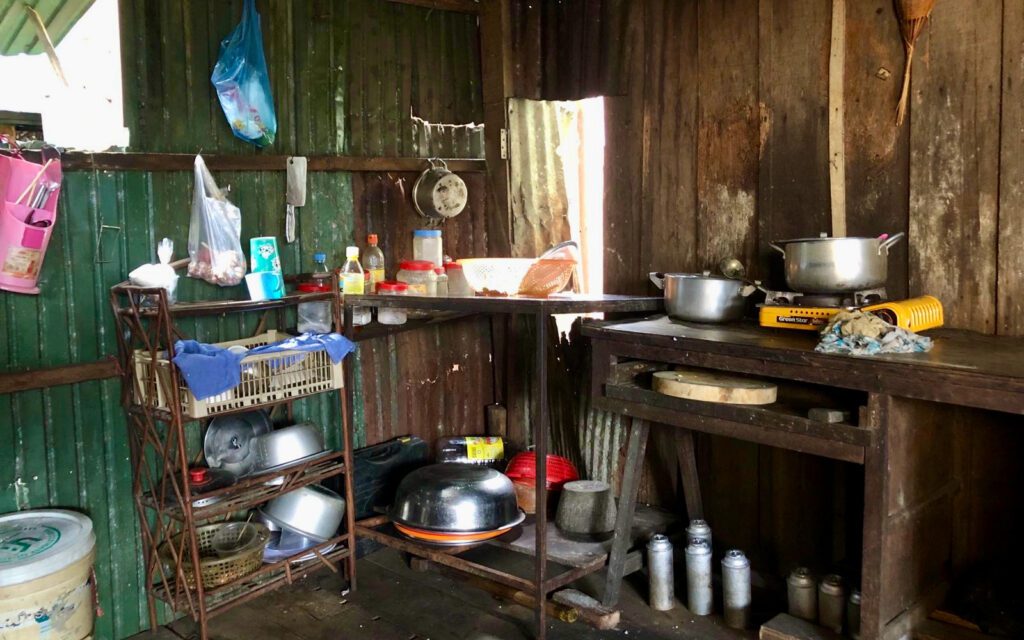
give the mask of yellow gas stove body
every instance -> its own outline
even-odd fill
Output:
[[[806,307],[787,305],[761,305],[759,315],[760,326],[767,327],[818,331],[832,319],[839,311],[860,309],[874,313],[890,324],[916,332],[943,326],[944,319],[942,304],[937,298],[928,295],[900,301],[890,301],[858,307]]]

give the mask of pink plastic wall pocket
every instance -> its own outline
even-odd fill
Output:
[[[3,197],[0,213],[0,289],[17,293],[39,294],[37,283],[46,250],[55,225],[62,173],[59,159],[53,159],[42,164],[0,154],[0,193]]]

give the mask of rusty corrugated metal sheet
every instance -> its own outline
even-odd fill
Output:
[[[40,54],[45,51],[34,24],[25,8],[30,7],[36,11],[45,26],[53,45],[57,46],[92,5],[95,0],[0,0],[0,55]]]
[[[422,155],[426,137],[414,135],[413,113],[433,123],[468,123],[482,120],[476,17],[370,0],[332,1],[258,0],[280,128],[270,153],[398,155]],[[116,351],[106,291],[136,265],[153,260],[155,244],[164,235],[175,240],[178,256],[185,254],[193,176],[187,172],[73,172],[66,174],[59,219],[41,277],[42,295],[37,298],[0,293],[0,372],[93,360]],[[107,615],[97,621],[96,638],[123,638],[147,626],[124,420],[119,403],[119,381],[110,380],[0,396],[0,512],[48,506],[78,508],[91,515],[97,527],[100,597]],[[232,28],[241,14],[241,0],[126,1],[121,2],[126,116],[135,150],[244,154],[257,152],[232,136],[208,81],[219,42]],[[486,322],[468,321],[449,327],[367,344],[356,357],[363,379],[357,410],[356,443],[364,445],[411,431],[430,438],[446,430],[481,432],[483,407],[493,396]],[[366,176],[359,175],[354,199],[354,174],[310,172],[307,204],[299,212],[298,242],[281,246],[285,271],[310,270],[313,251],[325,250],[331,263],[340,264],[345,246],[376,230],[394,259],[407,249],[409,230],[418,223],[404,198],[415,175],[402,175],[394,202],[363,198]],[[285,176],[272,172],[224,172],[215,177],[243,212],[243,237],[283,234]],[[482,175],[466,176],[473,200],[468,211],[446,226],[448,249],[463,255],[485,254]],[[426,153],[482,157],[482,130],[437,126]],[[199,340],[214,341],[252,333],[256,318],[231,317],[184,321],[183,331]],[[341,446],[334,398],[324,395],[297,404],[296,417],[324,424],[329,446]],[[239,289],[224,290],[182,279],[181,299],[239,297]],[[401,82],[403,94],[384,93]],[[103,224],[122,227],[104,231],[98,235]]]
[[[465,124],[483,121],[478,28],[475,16],[375,0],[304,0],[260,0],[257,4],[261,14],[265,47],[279,127],[277,140],[263,152],[311,154],[334,153],[369,156],[445,156],[482,157],[482,128],[451,128],[436,132],[430,145],[414,123],[412,115],[435,124]],[[241,18],[242,0],[225,0],[214,3],[184,0],[177,2],[121,2],[126,121],[138,123],[132,129],[132,149],[150,151],[214,151],[237,154],[256,153],[252,146],[233,137],[208,79],[218,54],[218,44]]]
[[[511,12],[513,76],[513,92],[516,97],[546,100],[574,100],[602,95],[618,95],[623,93],[623,51],[625,44],[629,5],[638,3],[634,0],[511,0]]]

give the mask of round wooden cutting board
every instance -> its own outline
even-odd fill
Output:
[[[699,370],[681,370],[677,371],[660,371],[653,374],[653,389],[658,392],[670,396],[692,400],[732,404],[759,405],[775,403],[777,396],[777,385],[768,382]]]

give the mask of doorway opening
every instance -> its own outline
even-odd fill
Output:
[[[603,292],[604,198],[605,128],[604,121],[604,98],[598,97],[574,101],[539,101],[516,99],[510,100],[509,115],[510,190],[513,216],[513,256],[535,257],[558,242],[573,239],[580,247],[580,267],[574,287],[580,293],[598,294]]]

